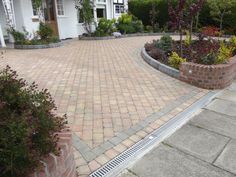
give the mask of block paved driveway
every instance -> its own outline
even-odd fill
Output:
[[[0,67],[8,64],[29,82],[36,81],[40,88],[48,88],[55,99],[58,109],[58,114],[62,114],[67,113],[69,124],[74,134],[74,141],[75,153],[78,170],[80,176],[86,176],[111,159],[128,148],[154,130],[158,128],[174,116],[205,95],[208,91],[194,87],[179,81],[153,69],[143,61],[140,55],[141,49],[145,43],[158,38],[152,36],[148,37],[137,37],[99,41],[73,41],[66,43],[63,47],[51,49],[29,50],[7,50],[3,60],[0,60]],[[162,116],[155,116],[162,111]]]

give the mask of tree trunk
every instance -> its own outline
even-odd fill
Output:
[[[180,56],[183,57],[183,38],[182,27],[180,27]]]
[[[192,37],[193,27],[193,17],[191,18],[190,27],[190,43],[192,41]]]
[[[198,30],[199,18],[199,14],[200,16],[199,11],[196,16],[196,21],[195,28],[196,32]]]

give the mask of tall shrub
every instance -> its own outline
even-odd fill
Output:
[[[8,67],[0,71],[0,177],[26,177],[31,173],[40,165],[40,160],[41,160],[50,153],[54,153],[59,155],[59,150],[57,147],[58,136],[55,134],[64,128],[65,124],[65,118],[56,116],[55,113],[56,108],[52,98],[47,90],[38,91],[36,84],[28,85],[23,79],[19,79],[16,73]]]

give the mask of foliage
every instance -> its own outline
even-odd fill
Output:
[[[236,48],[236,36],[234,36],[230,38],[229,42],[230,46],[233,46],[231,47]]]
[[[46,24],[42,22],[40,22],[39,29],[36,33],[36,36],[32,36],[23,26],[23,32],[18,31],[13,28],[9,28],[8,31],[13,37],[15,41],[15,44],[20,45],[43,45],[51,43],[56,43],[60,41],[58,37],[54,36],[53,37],[53,32],[51,28]]]
[[[157,26],[158,12],[155,1],[152,2],[152,7],[149,13],[150,15],[150,22],[152,27],[152,31],[154,32],[158,30],[156,28]]]
[[[8,31],[12,36],[13,37],[16,44],[24,44],[25,43],[27,38],[25,33],[18,31],[11,27],[11,28],[8,29]]]
[[[24,177],[29,175],[39,165],[41,160],[50,153],[59,154],[59,149],[57,148],[58,136],[54,133],[61,131],[65,125],[65,118],[56,116],[54,113],[56,109],[54,102],[47,90],[38,91],[36,84],[29,85],[22,79],[18,79],[17,73],[8,67],[0,72],[0,145],[0,173],[2,177]]]
[[[186,31],[185,44],[186,46],[190,46],[191,42],[190,32],[188,31]]]
[[[229,59],[230,58],[232,57],[233,48],[228,46],[226,46],[224,42],[221,42],[220,44],[219,55],[218,53],[216,64],[221,64],[226,63]]]
[[[41,40],[48,41],[53,35],[53,31],[50,26],[45,23],[41,22],[40,22],[38,31],[37,32],[37,33],[39,36]]]
[[[155,3],[156,8],[158,12],[157,25],[159,25],[159,27],[158,31],[168,31],[163,29],[165,27],[169,20],[168,9],[168,4],[167,0],[131,0],[127,3],[129,3],[129,12],[137,17],[142,21],[145,26],[151,26],[151,21],[150,12],[152,9],[152,3]],[[217,20],[210,14],[211,8],[209,3],[207,3],[208,0],[206,0],[201,9],[195,16],[193,23],[193,31],[198,32],[198,29],[205,26],[219,26],[219,21]],[[231,23],[236,21],[236,13],[229,13],[231,14],[225,14],[224,19],[222,23],[224,33],[226,34],[235,35],[236,33],[236,23]],[[236,10],[236,3],[233,3],[230,9],[231,12],[235,12]],[[196,4],[199,1],[195,0],[187,0],[187,1],[192,3],[192,2]],[[187,10],[188,10],[191,4],[188,3]],[[185,16],[189,18],[189,16],[185,11]],[[175,4],[176,4],[177,0],[176,0],[171,1]],[[172,31],[171,28],[167,30]],[[190,20],[192,20],[188,18],[188,22]]]
[[[205,56],[201,58],[201,62],[199,63],[206,65],[211,65],[216,64],[217,60],[217,54],[212,52],[210,53]]]
[[[207,36],[209,36],[214,37],[219,35],[220,33],[219,28],[212,26],[205,26],[207,27],[203,27],[201,30],[201,33]]]
[[[230,14],[231,14],[231,8],[235,2],[235,0],[208,0],[208,3],[210,8],[210,12],[211,16],[213,16],[215,20],[219,22],[220,23],[219,25],[220,31],[222,30],[223,26],[223,22],[225,15]]]
[[[100,19],[100,20],[98,24],[98,26],[95,33],[96,36],[108,36],[112,34],[114,31],[115,33],[116,28],[115,27],[115,19],[110,20],[104,18]]]
[[[156,47],[157,47],[165,51],[166,52],[172,50],[172,39],[170,35],[164,34],[166,35],[162,36],[160,40],[156,42]]]
[[[88,0],[78,0],[81,2],[79,2],[81,6],[82,13],[84,25],[84,27],[86,31],[90,36],[92,32],[92,23],[94,22],[93,19],[94,17],[92,12],[91,9],[93,9],[93,5],[94,5],[92,1]]]
[[[135,17],[131,15],[127,14],[122,14],[121,17],[118,18],[117,28],[121,33],[126,34],[141,32],[143,32],[143,26],[142,21],[139,20]]]
[[[179,69],[181,63],[188,61],[186,59],[179,56],[176,52],[172,52],[172,54],[169,59],[169,62],[170,66],[175,67],[173,68]]]

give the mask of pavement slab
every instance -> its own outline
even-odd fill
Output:
[[[236,136],[236,119],[230,116],[228,116],[211,111],[207,110],[203,110],[200,114],[194,117],[190,122],[190,124],[206,129],[220,134],[231,138],[235,138]]]
[[[131,177],[232,177],[235,176],[225,171],[210,165],[207,163],[179,151],[171,147],[162,144],[158,147],[153,150],[152,152],[147,154],[131,168],[129,169],[129,173],[120,175],[120,177],[127,177],[131,175],[129,174],[135,175]]]
[[[226,100],[216,99],[207,106],[207,109],[220,113],[230,116],[236,117],[236,103],[234,102],[228,101]]]
[[[218,155],[222,150],[229,140],[229,138],[219,135],[213,133],[204,129],[189,125],[186,125],[183,127],[172,135],[172,136],[163,142],[167,143],[169,145],[181,150],[182,151],[195,156],[205,161],[209,162],[213,162]]]
[[[236,140],[234,139],[235,140],[231,140],[229,144],[226,146],[224,150],[221,154],[217,159],[215,163],[214,163],[215,165],[227,170],[235,174],[236,174]]]
[[[230,101],[235,102],[236,102],[236,92],[232,90],[225,90],[224,92],[217,97],[218,98]]]

